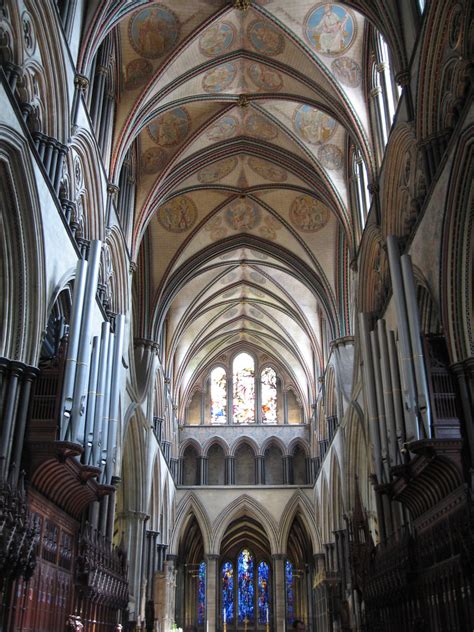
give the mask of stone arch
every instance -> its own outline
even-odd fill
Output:
[[[381,229],[383,236],[393,234],[403,241],[407,240],[418,219],[426,192],[426,184],[422,186],[425,176],[422,157],[418,149],[414,130],[411,124],[404,123],[397,126],[391,133],[390,140],[384,161],[384,176],[381,186],[380,202],[382,211],[381,224]]]
[[[147,508],[146,487],[145,483],[146,479],[146,447],[144,441],[144,436],[141,430],[142,421],[139,408],[129,420],[126,428],[122,451],[122,458],[120,468],[120,476],[122,480],[123,506],[124,511],[129,511],[146,512]]]
[[[69,83],[66,77],[66,69],[64,63],[64,56],[56,16],[54,15],[55,7],[47,3],[29,3],[28,7],[36,30],[36,39],[42,62],[42,71],[45,81],[43,98],[45,106],[44,133],[56,139],[66,145],[70,135],[70,111],[69,96],[67,87]],[[56,113],[61,113],[60,117]]]
[[[364,232],[361,244],[361,257],[359,277],[365,281],[359,284],[358,297],[358,307],[359,311],[380,313],[385,303],[390,285],[390,280],[388,260],[385,248],[385,241],[379,228],[372,224],[367,226]]]
[[[321,535],[318,529],[315,521],[313,517],[314,511],[309,500],[301,491],[297,491],[290,499],[283,510],[279,525],[280,527],[280,540],[279,545],[280,551],[285,552],[287,548],[287,544],[290,531],[295,516],[299,514],[306,529],[311,538],[314,553],[319,552],[322,547]]]
[[[179,451],[179,456],[180,458],[184,457],[185,450],[190,447],[194,448],[198,456],[202,456],[203,452],[201,444],[197,440],[193,438],[188,438],[180,444]]]
[[[257,501],[246,494],[242,494],[222,510],[217,517],[213,525],[211,544],[210,552],[218,554],[220,550],[222,540],[228,526],[237,519],[243,516],[249,516],[261,524],[270,543],[271,553],[274,554],[278,551],[278,526],[273,517],[266,508]]]
[[[102,183],[100,179],[100,172],[91,166],[101,163],[101,159],[97,150],[97,144],[88,130],[79,128],[71,140],[68,158],[68,166],[71,182],[71,200],[76,204],[72,223],[78,235],[87,239],[101,239],[105,233],[104,221],[105,213],[105,207],[102,195]]]
[[[223,451],[225,456],[230,456],[230,450],[229,445],[226,440],[222,437],[218,436],[213,436],[205,442],[202,446],[202,455],[207,458],[209,450],[215,445],[219,445]]]
[[[287,455],[287,448],[285,444],[278,436],[273,435],[266,438],[263,442],[260,447],[259,454],[264,455],[266,450],[273,445],[278,447],[280,449],[282,456]]]
[[[474,173],[474,126],[470,125],[461,136],[449,184],[449,190],[442,230],[443,238],[441,269],[441,309],[443,326],[446,333],[452,363],[460,362],[474,355],[474,306],[473,302],[474,288],[474,224],[473,217],[474,195],[471,178],[465,176]]]
[[[169,546],[169,553],[176,555],[178,551],[180,536],[184,531],[186,526],[194,515],[198,523],[202,533],[205,555],[213,551],[211,543],[211,525],[209,517],[203,505],[200,500],[194,492],[188,491],[185,495],[179,502],[176,509],[176,515],[173,529],[171,535]]]
[[[148,514],[150,517],[148,525],[148,528],[155,531],[160,531],[160,517],[163,507],[163,497],[161,489],[161,467],[159,454],[155,456],[151,472],[152,472],[150,488],[150,493],[148,507]]]
[[[0,193],[2,208],[9,209],[9,213],[2,213],[0,220],[0,285],[1,289],[0,318],[2,325],[0,337],[0,356],[31,365],[36,364],[41,346],[41,336],[47,320],[45,267],[43,233],[40,204],[38,197],[33,170],[25,141],[15,131],[1,126],[0,131],[0,171],[2,186]]]
[[[330,482],[332,506],[331,517],[331,534],[334,530],[343,529],[343,524],[344,504],[342,482],[342,473],[338,457],[336,451],[333,449],[330,467]]]
[[[252,450],[255,456],[260,453],[258,445],[254,439],[248,435],[241,435],[230,447],[230,456],[235,456],[236,452],[243,443],[248,444]]]

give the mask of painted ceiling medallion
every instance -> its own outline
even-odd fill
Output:
[[[253,83],[258,87],[269,92],[277,92],[283,87],[283,80],[282,76],[279,72],[260,63],[252,63],[247,66],[248,73]]]
[[[237,66],[232,62],[227,62],[216,67],[206,73],[203,78],[202,82],[202,86],[205,92],[212,93],[220,93],[228,89],[236,77],[237,71]]]
[[[199,48],[202,54],[209,57],[214,57],[222,54],[231,47],[232,44],[235,39],[236,31],[234,26],[227,22],[221,22],[208,28],[199,39]]]
[[[183,107],[179,107],[161,114],[148,125],[148,131],[152,139],[159,145],[166,147],[170,147],[175,146],[182,142],[189,132],[190,124],[190,118],[187,110]]]
[[[199,172],[197,177],[199,181],[204,184],[215,183],[231,173],[237,165],[238,161],[236,157],[231,157],[210,165],[204,168]]]
[[[349,49],[355,39],[356,33],[356,22],[353,13],[348,9],[340,5],[332,3],[323,3],[318,5],[310,11],[305,20],[304,31],[305,36],[312,48],[317,52],[324,55],[332,56],[336,56],[340,55]]]
[[[277,137],[278,133],[278,129],[262,115],[255,113],[251,113],[245,118],[244,125],[245,131],[248,135],[265,140],[271,140]]]
[[[132,16],[129,23],[129,39],[132,46],[137,53],[143,57],[154,59],[162,56],[169,52],[174,46],[178,40],[180,29],[180,24],[176,15],[169,9],[162,5],[154,5],[139,11]]]
[[[141,167],[142,171],[146,174],[154,174],[158,172],[165,166],[167,158],[167,154],[162,148],[158,147],[150,147],[142,153],[141,158]]]
[[[280,167],[271,163],[255,157],[250,157],[248,160],[248,164],[253,171],[262,177],[273,182],[279,183],[286,181],[287,177],[287,172]]]
[[[174,233],[180,233],[189,230],[195,223],[197,216],[197,210],[193,201],[187,196],[181,195],[173,199],[161,206],[158,212],[158,219],[161,225],[168,231]]]
[[[317,156],[322,166],[329,170],[340,170],[343,165],[343,156],[342,152],[336,145],[332,144],[328,144],[322,145],[318,148]]]
[[[230,205],[225,214],[226,221],[230,228],[237,231],[251,230],[257,226],[260,222],[260,212],[257,206],[252,202],[246,198],[240,198]]]
[[[136,58],[127,64],[125,80],[124,85],[126,90],[134,90],[146,84],[153,74],[153,66],[150,61],[142,58]]]
[[[352,88],[356,88],[360,86],[362,73],[359,64],[354,60],[349,57],[344,56],[333,60],[331,64],[331,69],[338,80],[344,86]]]
[[[304,232],[316,232],[320,230],[326,225],[329,218],[329,209],[319,201],[307,195],[303,195],[296,198],[292,204],[290,210],[290,218],[295,227]]]
[[[296,108],[293,117],[293,122],[295,130],[302,139],[311,144],[317,144],[326,143],[333,135],[336,129],[337,125],[336,121],[327,114],[308,105],[302,105]]]
[[[206,135],[209,140],[213,141],[217,141],[224,140],[230,138],[235,135],[238,130],[239,126],[239,121],[234,117],[230,115],[227,115],[222,117],[209,128]]]
[[[284,38],[281,32],[269,22],[265,20],[255,20],[247,27],[247,36],[251,44],[258,53],[270,56],[274,56],[283,52],[285,44]]]

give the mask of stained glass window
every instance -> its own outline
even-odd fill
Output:
[[[249,625],[254,623],[254,566],[253,557],[248,549],[243,549],[239,555],[237,563],[238,573],[238,623],[244,623],[246,619]]]
[[[197,617],[198,625],[204,625],[205,617],[206,593],[206,562],[201,562],[199,566],[198,579]]]
[[[225,562],[222,567],[222,571],[221,575],[222,581],[222,591],[223,623],[225,621],[229,624],[233,622],[234,616],[234,590],[233,567],[232,563],[228,562]]]
[[[254,360],[248,353],[241,353],[234,359],[233,366],[233,419],[235,424],[249,424],[255,422],[255,390],[254,367]]]
[[[262,414],[262,423],[277,424],[277,376],[275,371],[271,367],[267,367],[261,371]]]
[[[286,560],[285,565],[285,578],[286,590],[287,612],[287,621],[289,625],[292,625],[294,620],[294,605],[295,600],[294,595],[294,587],[293,568],[293,564],[288,560]]]
[[[262,561],[258,566],[258,623],[267,624],[267,616],[269,622],[269,565],[265,562]]]
[[[211,423],[215,424],[226,423],[227,419],[227,381],[225,368],[217,367],[212,370],[211,375]]]

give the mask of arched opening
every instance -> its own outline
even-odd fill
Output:
[[[191,486],[199,484],[198,469],[198,465],[197,454],[196,449],[192,446],[188,446],[185,450],[183,456],[183,460],[182,483],[184,485]]]
[[[262,423],[276,424],[278,420],[277,399],[277,375],[275,371],[272,367],[265,367],[261,372],[261,387],[262,409]]]
[[[208,485],[225,485],[225,458],[223,448],[218,444],[213,444],[208,451]]]
[[[309,619],[312,590],[311,576],[313,553],[310,539],[301,517],[297,513],[289,532],[287,546],[287,558],[285,562],[286,625],[290,629],[296,619],[304,622],[307,629],[317,629]]]
[[[176,602],[176,620],[179,626],[187,630],[203,630],[206,619],[206,580],[207,566],[204,557],[204,548],[202,534],[196,517],[192,514],[183,530],[178,551],[177,582],[177,595],[182,595]]]
[[[227,419],[227,375],[225,369],[219,366],[213,369],[210,376],[210,416],[212,424],[219,424],[226,423]]]
[[[296,446],[293,452],[293,460],[292,458],[293,466],[293,484],[298,485],[303,485],[307,483],[306,468],[306,455],[304,451],[300,446]]]
[[[265,483],[269,485],[283,485],[283,464],[282,453],[279,447],[272,445],[265,452],[264,458],[265,468]]]
[[[270,544],[262,527],[258,522],[251,518],[243,516],[229,525],[221,545],[219,571],[218,597],[219,611],[218,620],[230,630],[244,629],[251,630],[263,630],[272,618],[272,570],[270,550]]]
[[[236,449],[235,458],[235,484],[240,485],[255,485],[255,455],[251,447],[246,442]]]

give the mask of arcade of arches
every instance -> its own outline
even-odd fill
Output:
[[[308,631],[460,632],[474,629],[474,475],[474,213],[473,2],[463,0],[0,0],[0,632],[112,631],[286,632],[300,620]]]

